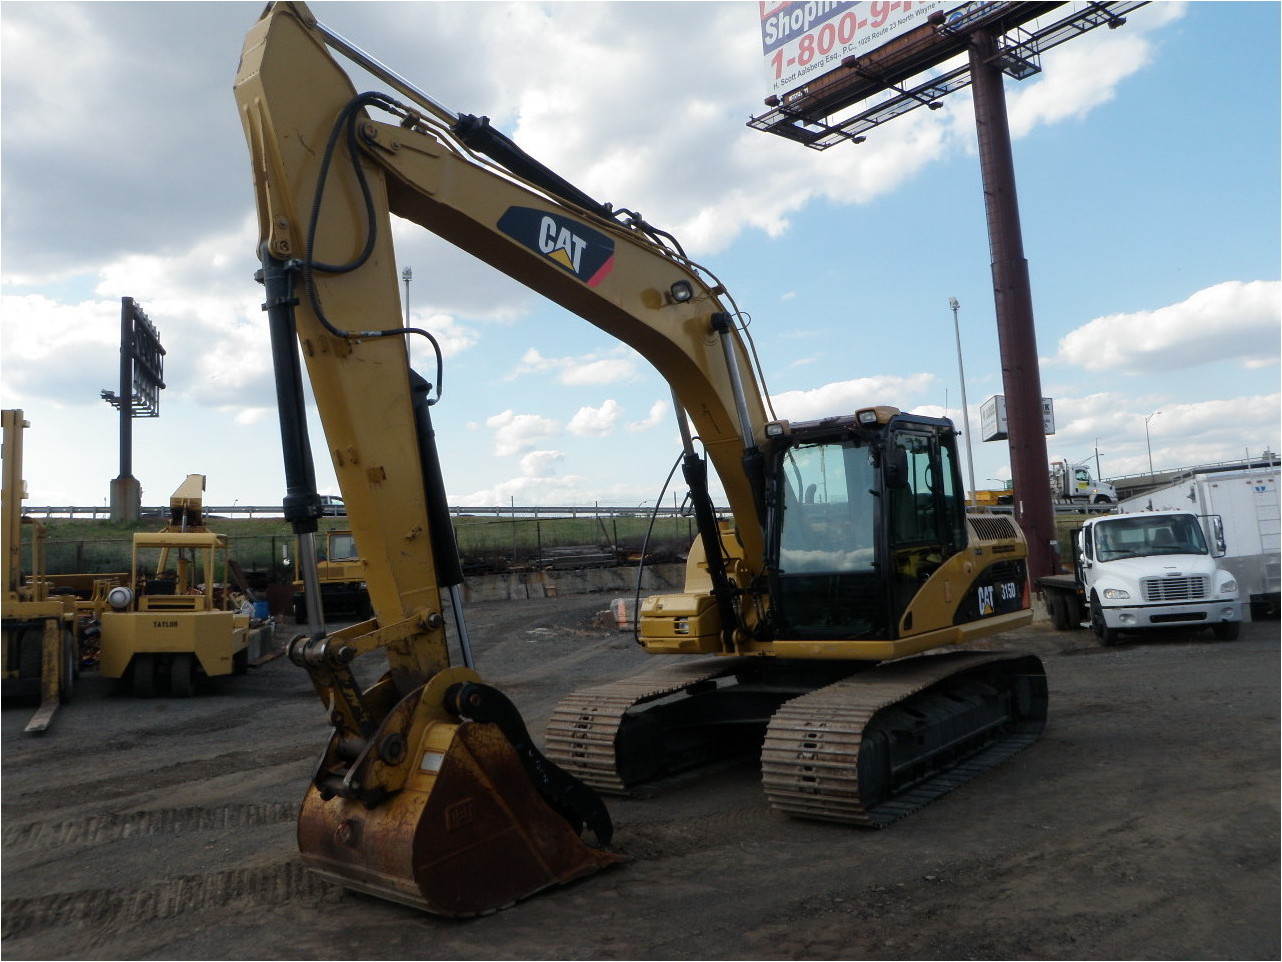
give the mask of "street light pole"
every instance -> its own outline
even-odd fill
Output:
[[[406,266],[400,274],[405,286],[405,300],[404,304],[405,318],[405,326],[409,326],[410,313],[409,300],[409,286],[413,276],[411,267]]]
[[[967,455],[968,476],[970,484],[970,501],[973,506],[977,501],[977,492],[974,475],[973,453],[971,445],[971,435],[969,424],[962,351],[958,318],[959,302],[955,297],[949,297],[949,303],[953,316],[957,349],[963,421]]]
[[[1153,477],[1154,473],[1149,430],[1149,421],[1162,412],[1156,411],[1145,417],[1146,446],[1148,451],[1149,471],[1150,480]]]

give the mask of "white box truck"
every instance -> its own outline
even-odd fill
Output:
[[[1152,510],[1186,510],[1201,515],[1216,515],[1222,519],[1226,548],[1221,564],[1235,575],[1242,597],[1250,606],[1251,617],[1256,620],[1278,617],[1280,595],[1282,591],[1282,552],[1280,548],[1281,513],[1279,507],[1279,464],[1268,459],[1253,466],[1227,470],[1201,469],[1163,488],[1124,501],[1118,506],[1125,511]]]

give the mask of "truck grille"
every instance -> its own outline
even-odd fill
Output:
[[[1207,579],[1202,576],[1152,578],[1144,579],[1141,583],[1145,602],[1172,602],[1198,600],[1207,597]]]

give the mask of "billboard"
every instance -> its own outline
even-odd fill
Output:
[[[902,35],[925,24],[931,13],[947,6],[937,0],[898,2],[840,2],[836,0],[760,0],[761,39],[769,95],[779,96],[836,69],[845,58],[863,56]]]
[[[1008,440],[1008,427],[1004,394],[990,397],[981,407],[981,441]],[[1056,434],[1053,405],[1053,400],[1049,398],[1042,398],[1042,406],[1045,434],[1052,435]]]

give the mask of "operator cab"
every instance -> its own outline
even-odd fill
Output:
[[[780,639],[890,639],[898,636],[900,616],[929,576],[966,544],[965,504],[956,454],[955,429],[948,420],[902,414],[892,407],[864,409],[856,415],[795,424],[776,422],[767,484],[769,568],[774,601],[773,632]]]

